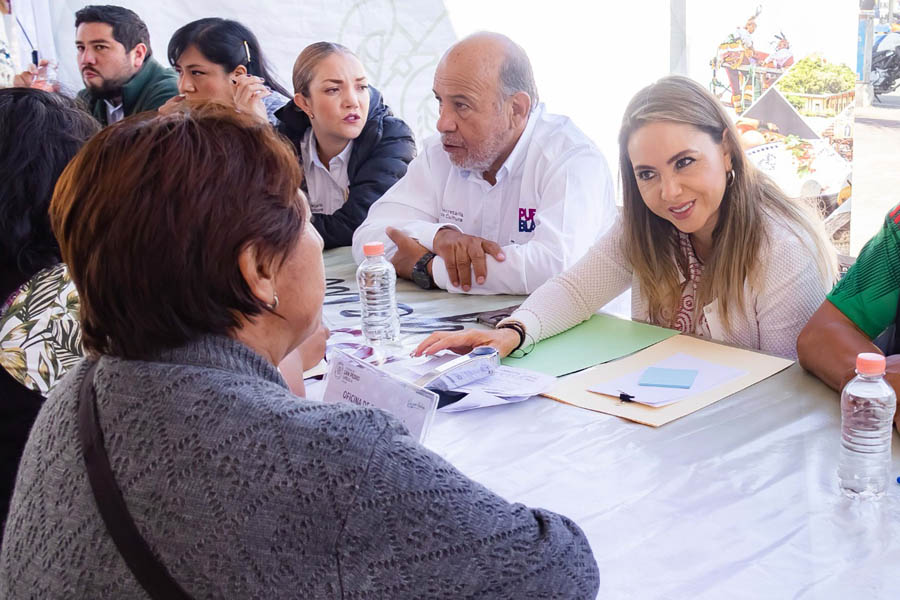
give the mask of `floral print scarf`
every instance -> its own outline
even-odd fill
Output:
[[[46,396],[67,371],[79,361],[83,354],[78,316],[79,304],[78,295],[65,264],[61,263],[35,274],[13,297],[0,315],[0,366],[26,387]]]

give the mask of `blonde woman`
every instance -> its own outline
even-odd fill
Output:
[[[624,207],[623,216],[577,265],[543,285],[494,330],[431,334],[417,349],[416,354],[431,354],[446,348],[463,349],[488,344],[505,355],[573,327],[631,286],[633,318],[710,339],[795,359],[798,334],[825,296],[835,277],[835,256],[816,219],[751,164],[742,151],[731,119],[712,95],[691,79],[671,75],[639,91],[627,106],[619,134],[620,162]]]
[[[382,102],[381,94],[369,84],[364,66],[348,48],[332,42],[317,42],[305,48],[297,58],[293,71],[294,100],[275,113],[279,123],[276,128],[294,144],[304,171],[304,186],[313,215],[312,223],[323,238],[326,249],[351,245],[354,231],[366,218],[370,206],[399,179],[405,175],[409,162],[415,157],[416,147],[412,132],[404,121],[394,116],[389,107]]]

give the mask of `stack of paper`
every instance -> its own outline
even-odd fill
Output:
[[[625,358],[598,366],[578,374],[563,379],[544,395],[568,404],[621,417],[656,427],[690,414],[727,396],[743,389],[790,366],[793,361],[683,335],[677,335]],[[720,373],[723,368],[746,372],[706,387],[703,391],[693,390],[678,402],[657,406],[649,406],[634,402],[623,402],[619,397],[619,386],[605,386],[604,384],[620,378],[625,374],[640,374],[650,366],[671,365],[665,361],[680,353],[713,364]],[[602,387],[613,394],[599,394],[589,390]],[[697,387],[700,376],[698,368],[698,376],[693,385]]]
[[[747,374],[747,371],[704,360],[688,354],[679,352],[646,368],[633,371],[614,379],[600,383],[588,389],[592,392],[618,397],[622,394],[631,396],[630,401],[657,407],[671,404],[688,396],[702,392]],[[686,375],[692,372],[696,375],[689,384],[686,380]],[[648,372],[655,377],[648,378]]]
[[[555,385],[556,378],[550,375],[528,370],[505,366],[500,366],[493,375],[457,389],[454,391],[469,392],[463,399],[439,409],[443,412],[455,412],[503,404],[509,404],[526,400],[531,397],[547,391]]]
[[[500,366],[493,375],[454,389],[455,392],[464,392],[468,394],[458,401],[438,409],[443,412],[457,412],[490,406],[519,402],[547,391],[554,386],[557,380],[554,376],[523,369],[506,366]],[[446,362],[459,356],[451,352],[446,351],[432,357],[419,357],[383,365],[383,369],[405,379],[412,381]]]

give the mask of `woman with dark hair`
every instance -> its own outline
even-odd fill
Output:
[[[348,48],[332,42],[317,42],[306,47],[297,58],[293,70],[294,101],[275,113],[279,121],[278,130],[291,140],[301,160],[304,173],[304,186],[313,214],[312,222],[323,238],[326,249],[351,245],[353,234],[366,218],[370,206],[406,173],[408,164],[416,155],[415,141],[411,129],[383,103],[380,92],[369,84],[363,65]]]
[[[88,138],[99,130],[97,122],[67,97],[31,88],[0,89],[0,158],[0,270],[0,529],[5,519],[19,459],[30,429],[44,397],[81,354],[77,318],[77,295],[64,264],[60,263],[59,248],[50,227],[48,209],[55,184],[64,167]]]
[[[240,110],[251,112],[275,124],[274,112],[289,102],[289,94],[272,74],[255,35],[244,25],[236,21],[220,18],[203,18],[184,25],[173,34],[168,46],[168,59],[178,76],[178,94],[159,110],[164,113],[172,112],[182,101],[199,102],[212,100],[226,104],[233,104]]]
[[[53,392],[37,418],[23,456],[0,558],[0,588],[11,598],[144,598],[142,566],[150,565],[170,589],[152,597],[237,598],[595,598],[598,570],[585,536],[574,523],[554,513],[510,503],[477,484],[411,438],[399,421],[378,409],[308,401],[291,394],[275,365],[318,329],[325,288],[321,238],[309,223],[309,212],[299,188],[302,174],[292,148],[270,127],[227,108],[203,107],[166,116],[130,118],[105,129],[84,148],[59,179],[50,215],[80,295],[84,345],[91,354]]]
[[[623,193],[623,216],[574,267],[543,284],[508,318],[491,331],[469,331],[452,334],[434,333],[417,348],[417,353],[432,354],[442,349],[488,345],[498,348],[503,355],[566,330],[587,319],[615,297],[632,287],[632,318],[741,347],[795,359],[798,334],[824,298],[836,275],[836,256],[819,221],[800,203],[787,197],[775,183],[753,165],[741,148],[736,127],[717,99],[698,83],[686,77],[668,76],[638,91],[626,108],[619,134],[619,159]]]

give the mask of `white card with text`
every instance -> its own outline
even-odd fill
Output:
[[[376,367],[338,350],[330,354],[323,401],[327,403],[343,402],[382,409],[392,414],[404,424],[414,439],[423,442],[436,412],[439,397],[436,393],[398,378]]]

